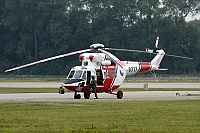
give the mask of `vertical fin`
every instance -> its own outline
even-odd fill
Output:
[[[153,66],[157,66],[158,68],[165,54],[164,50],[160,49],[162,50],[157,50],[155,51],[159,53],[153,58],[153,60],[151,62],[152,67]]]

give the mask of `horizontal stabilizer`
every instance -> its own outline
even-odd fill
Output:
[[[165,68],[157,68],[154,70],[161,71],[167,71],[169,69]]]

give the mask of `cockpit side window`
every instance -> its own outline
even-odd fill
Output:
[[[82,79],[86,80],[86,71],[84,71],[83,74]]]
[[[73,71],[75,70],[71,71],[68,77],[69,79],[72,78],[73,78],[75,71]]]
[[[81,70],[77,70],[73,78],[76,79],[80,79],[82,75],[83,71]]]

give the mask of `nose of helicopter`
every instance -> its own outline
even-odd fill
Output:
[[[81,91],[82,90],[79,90],[85,85],[85,81],[82,79],[66,79],[66,80],[63,84],[63,86],[69,90],[74,91],[76,90],[77,91]],[[80,89],[78,89],[78,90],[77,89],[78,88]]]
[[[64,83],[65,84],[67,85],[72,84],[76,84],[77,82],[77,84],[84,81],[83,79],[66,79]]]

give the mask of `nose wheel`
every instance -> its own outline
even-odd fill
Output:
[[[65,92],[63,87],[62,85],[59,89],[59,94],[64,94]]]

